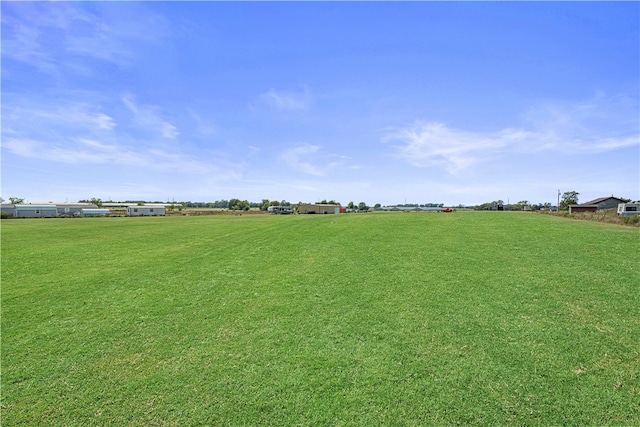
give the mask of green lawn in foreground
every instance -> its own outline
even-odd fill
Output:
[[[640,425],[640,231],[636,228],[576,221],[528,213],[492,212],[460,212],[287,216],[241,216],[24,220],[1,221],[2,289],[2,425],[413,425],[436,424],[566,425]]]

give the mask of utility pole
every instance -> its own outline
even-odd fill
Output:
[[[557,198],[557,206],[556,211],[559,212],[560,195],[561,195],[560,189],[558,189]]]

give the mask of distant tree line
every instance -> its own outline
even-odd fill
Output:
[[[444,207],[444,204],[440,203],[432,203],[420,204],[410,203],[407,203],[403,204],[389,205],[392,207]]]
[[[259,209],[262,211],[267,211],[269,206],[291,206],[291,203],[285,200],[280,201],[274,200],[263,199],[259,202],[250,202],[246,200],[242,200],[235,198],[227,200],[219,200],[212,202],[194,202],[190,201],[182,202],[172,202],[188,208],[213,208],[246,211],[252,209]]]
[[[517,211],[528,210],[536,211],[537,210],[551,210],[553,206],[550,202],[544,203],[533,204],[526,200],[520,201],[516,203],[505,204],[502,200],[495,200],[497,201],[488,202],[477,205],[473,208],[476,210],[490,210],[501,209]]]
[[[227,200],[219,200],[212,202],[194,202],[190,201],[178,202],[173,201],[167,202],[158,201],[152,202],[140,200],[127,200],[119,202],[108,201],[104,202],[99,198],[94,198],[79,200],[79,203],[90,203],[102,207],[104,203],[117,203],[143,205],[147,203],[161,203],[169,205],[172,209],[176,207],[183,208],[213,208],[246,211],[253,209],[258,209],[266,212],[270,206],[295,206],[301,203],[293,204],[285,200],[273,200],[263,199],[259,202],[251,202],[235,198]],[[557,207],[548,202],[535,204],[525,200],[514,203],[505,204],[503,200],[496,200],[473,206],[474,210],[493,210],[497,209],[516,210],[551,210],[555,208],[561,210],[568,210],[569,205],[578,204],[579,193],[575,191],[563,192],[561,200],[559,195],[559,206]],[[428,203],[422,204],[406,203],[404,204],[388,205],[392,207],[435,207],[444,208],[444,203]],[[363,211],[371,209],[365,202],[355,203],[351,201],[346,205],[346,209]],[[24,199],[17,197],[9,197],[9,203],[18,204],[24,203]],[[333,204],[343,206],[339,201],[322,199],[318,204]],[[372,207],[376,209],[381,207],[381,203],[377,203]],[[0,198],[0,202],[4,203],[6,199]],[[460,208],[465,207],[460,204]]]

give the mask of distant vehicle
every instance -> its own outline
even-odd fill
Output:
[[[294,211],[292,207],[288,206],[269,206],[268,208],[268,212],[275,214],[292,214]]]
[[[455,211],[454,210],[450,208],[446,208],[442,211],[448,213]]]
[[[627,203],[622,203],[618,204],[617,212],[618,216],[627,216],[640,215],[640,200],[635,202]]]

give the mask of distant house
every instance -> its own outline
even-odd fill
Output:
[[[58,216],[62,216],[67,217],[75,216],[76,217],[83,216],[83,209],[97,209],[98,207],[97,205],[89,203],[56,203],[57,212]]]
[[[341,211],[341,206],[336,204],[298,204],[298,213],[303,214],[339,214]]]
[[[57,208],[55,204],[15,204],[15,212],[14,216],[21,218],[53,218],[57,216]]]
[[[127,207],[127,216],[162,216],[166,215],[166,207],[163,205],[131,205]]]
[[[32,218],[67,217],[80,217],[85,216],[85,210],[94,210],[98,208],[95,204],[83,203],[60,203],[54,204],[2,204],[1,211],[8,217]],[[106,209],[106,215],[110,212]]]
[[[625,203],[625,200],[611,196],[609,197],[604,197],[592,200],[583,204],[579,204],[569,205],[569,213],[591,212],[595,212],[599,210],[616,209],[620,203]]]
[[[3,218],[6,217],[14,217],[15,215],[15,205],[13,204],[1,204],[0,208]]]

